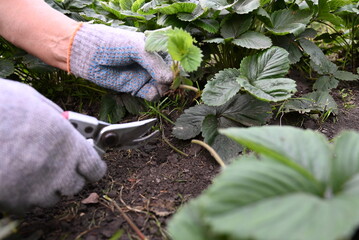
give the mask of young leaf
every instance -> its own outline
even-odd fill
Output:
[[[279,10],[272,13],[271,16],[271,21],[273,25],[273,27],[269,26],[267,26],[268,30],[272,31],[275,34],[281,35],[285,35],[291,33],[295,34],[296,35],[304,31],[304,30],[306,26],[309,22],[311,18],[312,14],[312,12],[306,9],[293,11],[294,10],[286,9],[282,9],[284,10]]]
[[[258,32],[248,31],[232,41],[233,44],[246,48],[253,49],[264,49],[268,48],[272,46],[272,42],[270,38]]]
[[[176,29],[167,33],[168,37],[168,51],[173,59],[174,60],[181,61],[189,52],[190,47],[193,46],[193,40],[191,35],[187,32],[181,29]]]
[[[201,49],[196,46],[192,45],[192,46],[188,48],[188,50],[187,54],[185,54],[180,62],[181,62],[181,65],[186,72],[191,72],[197,70],[201,63],[203,55]]]
[[[284,100],[290,97],[296,90],[296,84],[294,80],[281,77],[288,73],[289,66],[288,52],[281,48],[277,47],[273,47],[261,53],[247,57],[242,60],[240,69],[241,75],[236,79],[244,89],[258,98],[267,101],[273,101],[275,102]]]
[[[168,51],[171,56],[173,60],[180,61],[181,65],[185,71],[190,72],[196,70],[200,65],[203,56],[201,50],[197,47],[193,45],[193,40],[190,34],[182,29],[175,29],[168,32],[168,43],[167,45]]]
[[[207,82],[203,91],[202,95],[202,99],[204,103],[210,106],[219,106],[224,104],[236,94],[237,94],[240,89],[240,86],[236,79],[240,74],[239,70],[235,69],[226,69],[217,73],[214,78]]]

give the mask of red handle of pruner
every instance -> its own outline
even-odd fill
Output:
[[[68,120],[69,118],[69,112],[68,111],[64,111],[62,114],[63,117]]]

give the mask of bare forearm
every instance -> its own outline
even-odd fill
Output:
[[[66,70],[67,52],[70,39],[78,24],[78,23],[59,12],[53,9],[46,3],[42,0],[0,0],[0,35],[15,45],[23,49],[33,55],[38,57],[48,64],[61,69]]]

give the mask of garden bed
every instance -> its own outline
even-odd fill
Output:
[[[113,150],[104,155],[104,159],[108,165],[108,171],[105,177],[97,183],[89,184],[76,196],[63,198],[54,208],[44,209],[39,208],[27,214],[21,221],[19,231],[20,239],[84,239],[88,240],[103,239],[109,239],[122,229],[123,231],[121,239],[140,239],[139,235],[132,228],[117,207],[125,213],[148,239],[157,240],[169,239],[166,233],[166,223],[181,205],[198,195],[211,184],[212,178],[219,173],[220,169],[218,165],[207,151],[198,145],[174,138],[171,133],[172,125],[164,122],[163,126],[165,139],[188,156],[176,152],[162,137],[149,144],[136,149],[119,151]],[[351,83],[350,86],[342,84],[331,93],[338,104],[339,114],[331,117],[324,122],[297,113],[287,114],[271,120],[270,124],[281,124],[313,129],[322,132],[330,139],[344,129],[352,129],[359,130],[359,87],[357,83]],[[299,94],[306,93],[308,82],[304,82],[300,76],[291,76],[297,80]],[[82,203],[92,192],[99,195],[98,202],[86,204]],[[177,113],[170,117],[175,120]]]

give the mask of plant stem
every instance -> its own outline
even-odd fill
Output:
[[[168,144],[173,150],[182,155],[186,157],[190,156],[189,155],[180,150],[170,143],[168,139],[165,137],[163,131],[162,133],[162,137],[166,144]]]
[[[194,139],[190,142],[197,144],[198,144],[205,148],[209,151],[212,156],[222,168],[225,168],[226,166],[223,160],[222,159],[214,149],[206,143],[202,141]]]
[[[141,240],[148,240],[148,239],[139,229],[127,215],[119,206],[114,200],[109,197],[105,195],[103,198],[113,204],[114,207],[118,210],[128,223],[133,230],[134,230]]]
[[[198,92],[200,91],[198,88],[191,86],[183,84],[182,83],[179,87],[179,88],[184,89],[191,90],[197,93]]]

